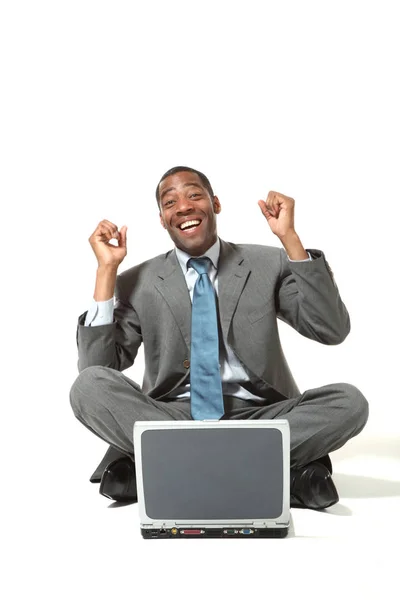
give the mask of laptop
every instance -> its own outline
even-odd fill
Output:
[[[219,421],[137,421],[134,426],[134,441],[138,499],[141,533],[144,539],[176,538],[236,538],[285,537],[288,533],[290,517],[290,440],[289,425],[286,420],[225,420]]]

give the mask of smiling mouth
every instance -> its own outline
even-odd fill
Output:
[[[187,221],[181,224],[178,228],[181,232],[186,233],[194,232],[200,225],[202,221],[198,219],[192,219],[194,220]]]

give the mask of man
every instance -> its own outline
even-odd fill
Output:
[[[93,305],[79,320],[77,335],[80,374],[71,389],[71,402],[76,418],[112,446],[91,479],[100,482],[100,493],[115,500],[134,501],[136,497],[132,426],[136,420],[176,420],[200,418],[209,410],[220,419],[288,419],[291,433],[291,505],[319,509],[326,508],[339,500],[331,475],[332,466],[328,455],[362,430],[368,418],[368,403],[358,389],[346,383],[332,384],[300,393],[285,360],[279,338],[277,317],[291,325],[304,336],[324,344],[340,344],[350,331],[349,317],[323,253],[317,250],[305,250],[295,228],[293,199],[277,192],[269,192],[267,199],[258,202],[262,215],[284,248],[226,243],[218,238],[216,218],[222,207],[205,175],[189,167],[175,167],[162,176],[156,194],[161,224],[168,232],[175,246],[173,250],[125,271],[117,277],[117,270],[127,253],[127,226],[120,228],[105,219],[100,223],[89,240],[98,262]],[[215,315],[216,360],[201,365],[213,353],[206,351],[200,361],[196,360],[201,333]],[[142,341],[145,353],[145,370],[142,388],[120,372],[132,365]],[[198,301],[205,289],[209,303],[201,328],[197,328]],[[202,394],[200,379],[209,377],[215,369],[213,393]],[[118,246],[109,243],[113,238],[117,239]]]

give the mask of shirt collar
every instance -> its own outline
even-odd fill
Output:
[[[214,267],[217,269],[220,252],[220,240],[218,237],[217,240],[201,257],[208,257],[211,261]],[[176,247],[175,248],[176,256],[184,274],[188,271],[187,264],[188,260],[192,257],[187,253]],[[200,258],[199,256],[194,258]]]

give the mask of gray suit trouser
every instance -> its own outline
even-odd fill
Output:
[[[291,467],[300,467],[342,447],[349,439],[355,436],[362,430],[368,419],[368,404],[362,393],[352,385],[344,383],[337,383],[309,390],[293,398],[273,403],[250,401],[224,396],[225,419],[267,419],[284,418],[290,423]],[[191,420],[190,400],[155,400],[141,392],[141,388],[121,372],[107,367],[93,366],[85,369],[78,376],[71,389],[70,398],[75,416],[90,430],[112,446],[129,455],[134,456],[133,439],[133,426],[136,421],[183,420]]]

